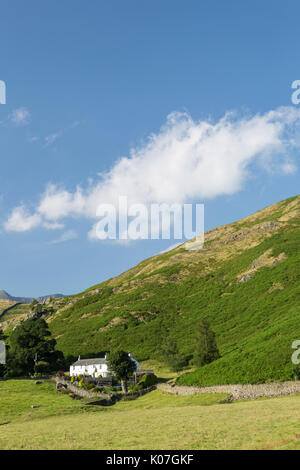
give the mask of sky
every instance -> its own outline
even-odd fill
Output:
[[[152,1],[52,0],[3,0],[1,4],[0,27],[1,60],[0,65],[0,80],[6,83],[6,104],[0,104],[0,153],[1,157],[0,188],[0,288],[18,296],[37,296],[55,293],[73,294],[114,276],[175,244],[177,240],[140,240],[123,243],[118,240],[100,240],[95,237],[98,204],[116,204],[117,197],[126,195],[130,203],[203,203],[205,207],[205,229],[232,222],[276,202],[299,193],[300,106],[292,102],[292,83],[300,78],[300,62],[298,50],[300,5],[298,1],[214,0],[185,2],[177,0]]]

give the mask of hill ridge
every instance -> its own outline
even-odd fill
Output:
[[[52,298],[61,298],[66,296],[62,294],[54,294],[45,296],[41,296],[36,298],[32,297],[18,297],[12,296],[4,290],[0,290],[0,300],[7,300],[14,301],[22,303],[30,303],[34,300],[36,299],[37,301],[42,302],[51,297]]]

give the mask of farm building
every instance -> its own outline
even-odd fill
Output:
[[[80,355],[77,361],[70,366],[70,376],[76,376],[80,375],[85,376],[90,376],[95,378],[100,377],[108,377],[113,375],[109,370],[107,360],[106,361],[106,354],[104,358],[80,359]],[[136,370],[139,370],[139,362],[133,358],[131,354],[129,355],[131,359],[136,365]]]

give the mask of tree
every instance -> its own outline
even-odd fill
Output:
[[[56,340],[49,338],[51,335],[47,324],[44,319],[33,317],[20,324],[10,335],[10,348],[7,360],[7,370],[6,375],[13,376],[29,375],[35,373],[35,364],[42,361],[49,364],[48,372],[62,368],[64,357],[61,351],[55,350]]]
[[[4,343],[7,338],[6,336],[0,328],[0,342],[3,343]],[[5,372],[5,364],[2,364],[0,361],[0,377],[3,377]],[[2,351],[2,343],[0,346],[0,360],[5,358],[3,358],[1,357],[2,353],[6,354],[4,353],[6,352]]]
[[[133,373],[136,369],[136,365],[134,361],[130,357],[128,353],[122,350],[117,350],[109,353],[106,358],[107,360],[109,369],[114,372],[117,377],[121,382],[123,394],[127,392],[127,380]]]
[[[49,373],[50,371],[50,365],[48,362],[44,361],[37,361],[34,368],[35,374],[44,375]]]
[[[180,370],[186,365],[186,361],[183,355],[180,354],[176,343],[173,338],[169,337],[167,337],[162,345],[162,354],[164,361],[168,366],[171,370],[176,372]]]
[[[210,329],[210,325],[207,321],[203,319],[199,323],[196,328],[196,343],[194,357],[194,363],[197,367],[201,367],[212,362],[220,357],[215,338],[215,333]]]

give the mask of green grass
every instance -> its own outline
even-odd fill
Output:
[[[279,398],[229,403],[224,404],[227,395],[192,395],[185,397],[166,394],[160,391],[155,391],[133,401],[121,401],[112,407],[84,406],[81,401],[73,400],[65,395],[60,395],[55,392],[53,383],[47,381],[40,386],[29,380],[11,380],[6,382],[0,382],[0,449],[165,449],[300,449],[300,396],[291,396]],[[31,409],[30,404],[41,404],[39,409]]]
[[[60,416],[72,413],[86,413],[94,409],[84,406],[82,402],[78,400],[72,400],[68,395],[55,393],[55,381],[44,381],[39,385],[35,385],[36,380],[24,379],[15,380],[0,381],[0,430],[2,424],[6,422],[25,422],[52,416]],[[32,409],[30,405],[39,405],[39,408]]]

